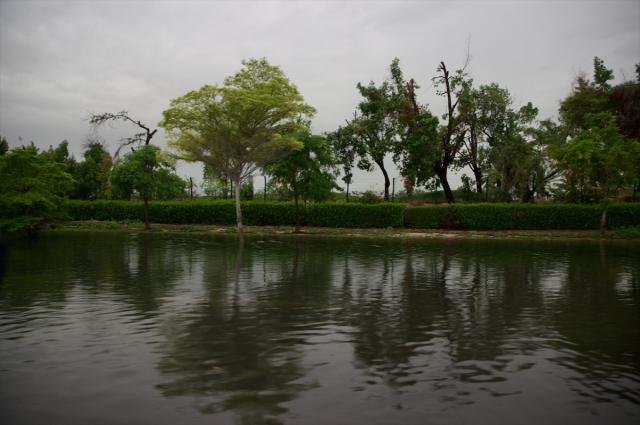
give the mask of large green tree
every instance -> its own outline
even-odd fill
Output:
[[[234,75],[226,78],[222,87],[206,85],[201,88],[171,101],[171,108],[163,112],[164,119],[158,125],[168,131],[168,143],[180,160],[206,163],[234,182],[238,231],[241,238],[243,234],[242,215],[240,203],[240,189],[243,182],[258,169],[287,156],[304,145],[291,134],[307,130],[304,124],[315,114],[315,109],[305,103],[297,87],[291,83],[279,67],[270,65],[266,58],[242,61],[244,68]]]
[[[159,200],[172,199],[184,192],[185,182],[175,174],[173,166],[161,158],[159,147],[152,145],[143,145],[127,154],[122,158],[117,160],[109,176],[110,193],[113,198],[128,199],[136,193],[143,200],[145,213],[145,230],[151,230],[149,215],[148,201],[152,199]]]
[[[350,182],[352,175],[351,171],[357,158],[357,167],[362,170],[373,171],[375,163],[382,173],[384,178],[384,197],[388,202],[390,181],[384,162],[385,157],[393,151],[397,133],[395,116],[398,97],[394,92],[392,83],[384,82],[378,88],[372,80],[369,85],[357,84],[357,88],[364,99],[359,104],[352,120],[347,122],[346,126],[326,135],[335,151],[339,161],[343,166],[345,182]]]
[[[426,106],[418,103],[416,91],[419,87],[413,79],[405,82],[397,59],[392,62],[391,73],[401,100],[398,104],[398,118],[402,126],[399,131],[400,136],[394,157],[401,162],[401,172],[403,176],[411,178],[415,184],[426,183],[427,179],[434,175],[440,179],[447,200],[450,204],[455,201],[448,179],[448,171],[454,164],[463,146],[466,134],[459,109],[462,101],[468,95],[472,82],[465,70],[468,62],[460,69],[452,73],[447,68],[444,62],[440,63],[437,69],[438,75],[431,80],[438,90],[437,94],[446,99],[446,111],[442,116],[442,123],[430,113]]]
[[[640,143],[621,134],[617,125],[615,116],[609,112],[602,112],[595,114],[585,114],[583,128],[576,132],[574,137],[561,146],[553,150],[551,155],[559,161],[561,167],[569,177],[575,180],[581,179],[598,188],[602,193],[602,198],[606,200],[610,197],[612,191],[625,185],[636,182],[638,178],[638,164],[640,156]]]
[[[0,229],[11,231],[26,229],[30,235],[34,234],[35,226],[42,223],[53,223],[67,216],[60,208],[66,199],[65,194],[70,188],[73,182],[72,176],[65,172],[66,165],[55,162],[47,162],[37,156],[37,151],[25,147],[12,149],[9,153],[0,156],[0,212]]]
[[[272,184],[280,185],[291,193],[295,201],[296,217],[296,232],[300,232],[299,198],[321,202],[330,198],[333,188],[340,189],[336,184],[337,173],[335,160],[330,146],[325,138],[307,132],[295,134],[296,139],[304,144],[303,148],[295,152],[287,157],[265,167],[264,171],[271,176]]]
[[[113,165],[113,161],[111,155],[104,147],[102,143],[91,141],[85,145],[84,160],[76,164],[74,168],[73,175],[77,182],[76,188],[71,197],[77,199],[92,200],[105,198],[108,187],[108,179],[109,173]]]

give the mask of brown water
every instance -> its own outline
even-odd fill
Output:
[[[640,243],[513,241],[413,240],[315,237],[249,237],[241,251],[234,236],[181,234],[133,234],[115,233],[50,233],[35,243],[12,243],[7,273],[0,288],[0,424],[603,424],[640,424]]]

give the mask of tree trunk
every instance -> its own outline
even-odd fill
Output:
[[[606,208],[603,212],[601,223],[600,232],[600,233],[603,237],[605,234],[606,220],[607,210]]]
[[[476,187],[477,193],[481,194],[483,193],[482,184],[483,184],[481,171],[479,168],[473,170],[476,183]]]
[[[299,233],[300,231],[300,218],[298,200],[298,196],[296,193],[295,198],[295,206],[296,216],[295,233]]]
[[[385,185],[384,196],[385,201],[389,201],[389,194],[390,180],[387,173],[385,167],[384,169],[383,161],[375,161],[376,163],[380,168],[384,176],[385,181]]]
[[[439,178],[448,203],[454,203],[455,201],[454,197],[449,185],[447,177],[447,167],[443,167],[435,171]]]
[[[145,213],[145,231],[150,230],[151,230],[150,223],[149,214],[148,201],[147,197],[143,196]]]
[[[239,180],[233,180],[235,187],[236,210],[237,220],[237,227],[239,235],[241,241],[243,241],[243,230],[242,215],[240,201],[240,184]]]

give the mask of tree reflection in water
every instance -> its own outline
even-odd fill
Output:
[[[419,423],[426,415],[454,423],[480,415],[493,423],[515,422],[524,415],[533,422],[555,421],[560,413],[587,423],[594,417],[628,422],[640,405],[640,296],[638,285],[640,248],[637,244],[576,242],[433,240],[249,236],[241,244],[236,236],[86,233],[47,236],[14,257],[6,282],[0,290],[0,311],[6,319],[4,344],[16,353],[10,364],[21,364],[20,344],[34,343],[38,350],[68,349],[82,370],[96,370],[83,348],[89,340],[99,350],[113,350],[106,363],[130,370],[139,367],[117,353],[147,353],[154,376],[121,389],[132,401],[152,380],[156,397],[193,404],[201,413],[215,415],[215,422],[251,424],[272,423]],[[64,311],[64,320],[89,323],[89,336],[77,325],[71,338],[65,324],[60,325],[58,346],[23,330],[37,330],[27,312],[42,314],[41,306]],[[127,329],[127,348],[113,333]],[[55,370],[42,363],[40,374]],[[24,340],[11,346],[14,333]]]

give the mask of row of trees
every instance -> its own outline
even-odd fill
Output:
[[[239,233],[242,237],[241,193],[248,178],[259,170],[298,204],[299,199],[325,201],[335,189],[339,166],[346,184],[352,179],[354,167],[369,171],[379,168],[385,179],[384,199],[388,201],[390,181],[384,161],[391,156],[410,187],[432,188],[437,177],[449,202],[455,201],[448,177],[449,170],[471,169],[471,177],[463,176],[463,180],[478,193],[491,186],[491,197],[497,201],[530,201],[535,194],[553,195],[557,201],[592,202],[610,198],[613,192],[637,181],[640,176],[640,65],[636,65],[637,79],[611,87],[612,73],[595,57],[593,81],[578,74],[569,96],[561,102],[558,120],[536,121],[538,110],[530,103],[518,107],[509,91],[495,83],[475,87],[464,66],[453,72],[441,61],[431,82],[443,100],[445,113],[438,118],[418,97],[418,82],[404,77],[398,58],[391,63],[389,80],[381,84],[356,85],[363,98],[350,120],[333,132],[320,136],[309,133],[310,121],[315,112],[281,70],[263,58],[243,61],[243,68],[220,86],[206,85],[172,101],[159,126],[167,131],[169,151],[164,152],[149,143],[156,132],[125,113],[92,115],[87,119],[94,130],[113,121],[127,121],[144,131],[121,141],[116,158],[123,147],[130,145],[132,152],[115,161],[99,141],[89,140],[85,145],[84,161],[76,163],[69,155],[66,141],[41,153],[33,145],[21,148],[38,164],[59,164],[59,171],[66,173],[66,196],[80,199],[113,198],[128,199],[135,193],[143,200],[172,198],[182,191],[186,183],[175,175],[173,164],[178,160],[203,163],[208,186],[225,191],[234,184]],[[8,172],[10,160],[3,160],[3,173]],[[14,149],[10,155],[28,155]],[[15,190],[5,184],[1,190]]]
[[[492,199],[499,201],[531,201],[535,191],[565,202],[593,202],[609,198],[614,190],[627,187],[640,179],[640,146],[638,142],[640,123],[640,64],[636,65],[637,79],[612,87],[608,82],[613,79],[613,74],[597,56],[594,61],[594,77],[592,82],[583,73],[577,76],[569,96],[561,102],[558,121],[549,120],[535,121],[539,111],[530,102],[518,108],[510,92],[496,83],[475,87],[466,70],[468,61],[462,69],[451,72],[442,61],[432,82],[444,102],[445,113],[438,118],[418,98],[419,84],[413,79],[405,80],[397,58],[390,65],[390,81],[377,86],[372,81],[368,86],[357,84],[363,99],[348,124],[327,135],[343,167],[345,183],[351,179],[353,166],[371,172],[376,164],[383,175],[385,183],[384,197],[388,201],[390,181],[383,160],[391,154],[402,175],[415,187],[433,187],[436,177],[441,184],[448,202],[456,201],[448,178],[448,170],[471,169],[472,177],[463,176],[463,181],[472,181],[475,191],[482,193],[484,183],[492,182]]]

